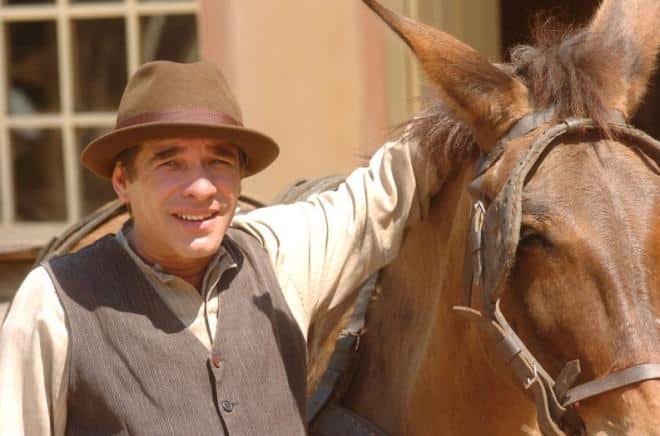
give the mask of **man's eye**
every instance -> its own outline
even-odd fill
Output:
[[[178,163],[176,161],[170,160],[172,161],[165,161],[158,165],[159,167],[170,168],[176,168],[178,167]]]
[[[215,159],[211,160],[211,165],[216,166],[231,166],[234,164],[230,161],[225,159]]]

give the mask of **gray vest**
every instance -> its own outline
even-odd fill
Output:
[[[57,258],[44,265],[49,272],[65,311],[69,336],[70,375],[66,435],[257,435],[304,435],[306,354],[304,338],[285,301],[266,253],[253,237],[231,228],[222,243],[237,261],[238,268],[226,270],[218,283],[219,311],[216,336],[211,353],[191,334],[155,292],[138,267],[113,236],[108,236],[77,253]]]

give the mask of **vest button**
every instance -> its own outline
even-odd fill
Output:
[[[213,356],[212,359],[212,363],[214,367],[219,368],[221,368],[220,367],[222,363],[220,357],[216,356]]]
[[[234,407],[232,403],[229,401],[225,400],[221,402],[222,408],[225,412],[230,413],[232,412]]]

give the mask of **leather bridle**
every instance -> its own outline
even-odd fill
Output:
[[[505,184],[495,198],[489,202],[478,192],[473,205],[469,236],[466,251],[466,286],[463,306],[457,306],[453,309],[478,324],[489,341],[495,345],[495,358],[510,368],[514,380],[535,402],[539,427],[545,436],[581,435],[586,433],[585,427],[574,406],[579,401],[616,389],[644,381],[660,378],[660,363],[639,364],[573,387],[580,372],[579,359],[567,363],[555,379],[551,376],[529,350],[508,323],[500,308],[500,297],[509,278],[515,262],[520,233],[523,189],[534,168],[541,162],[550,148],[566,135],[594,133],[608,137],[602,128],[591,119],[570,118],[554,123],[550,123],[554,118],[553,110],[530,114],[518,121],[498,143],[490,154],[481,160],[477,166],[477,179],[499,160],[509,142],[545,125],[549,126],[535,139],[524,155],[514,167]],[[614,113],[607,127],[609,135],[660,163],[660,143],[640,130],[627,125],[619,113]],[[481,312],[472,307],[473,294],[481,294]]]

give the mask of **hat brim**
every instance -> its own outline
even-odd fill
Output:
[[[263,170],[273,162],[279,154],[279,148],[273,139],[257,131],[237,126],[195,123],[153,122],[114,130],[92,141],[86,146],[81,155],[81,162],[93,172],[101,177],[110,178],[113,172],[116,158],[123,150],[142,144],[145,140],[192,136],[214,138],[225,140],[235,145],[245,154],[246,160],[242,173],[243,177],[251,176]]]

